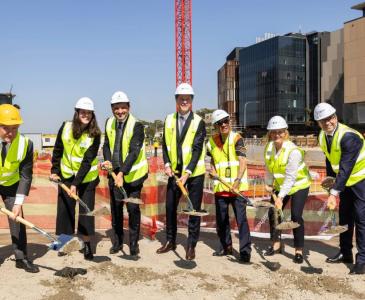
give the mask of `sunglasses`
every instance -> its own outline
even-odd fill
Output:
[[[229,122],[229,118],[228,117],[226,118],[221,120],[215,123],[216,125],[221,126],[224,124],[228,124]]]

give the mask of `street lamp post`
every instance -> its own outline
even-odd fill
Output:
[[[246,108],[248,104],[257,103],[259,103],[259,101],[247,101],[244,105],[244,119],[243,126],[245,130],[246,128]]]

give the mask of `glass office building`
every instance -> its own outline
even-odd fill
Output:
[[[275,115],[280,115],[284,117],[289,124],[298,124],[302,125],[306,120],[306,37],[301,34],[286,34],[288,35],[274,37],[248,47],[241,49],[239,55],[239,123],[244,126],[265,128],[269,119]]]

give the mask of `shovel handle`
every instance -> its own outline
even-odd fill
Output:
[[[225,186],[232,192],[240,196],[242,196],[239,191],[233,188],[233,186],[226,182],[220,177],[217,175],[215,175],[210,172],[209,175],[213,177],[215,179],[216,179]]]
[[[176,175],[174,175],[176,182],[182,192],[185,197],[188,197],[188,193],[186,189],[179,179]]]
[[[35,225],[19,216],[14,219],[18,222],[23,224],[31,228],[34,228],[35,226]],[[9,216],[10,217],[14,217],[14,216],[13,212],[12,212],[7,209],[3,207],[0,208],[0,209],[2,213],[3,213]]]
[[[69,195],[70,193],[70,195],[74,200],[79,201],[80,201],[80,200],[79,196],[73,193],[71,193],[71,190],[63,183],[59,182],[59,184],[63,190],[64,189]]]

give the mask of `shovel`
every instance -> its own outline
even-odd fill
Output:
[[[336,216],[334,210],[329,210],[330,215],[329,217],[331,222],[331,226],[328,226],[328,223],[321,227],[319,234],[323,235],[338,235],[348,230],[348,225],[337,225],[336,218]],[[330,190],[333,186],[335,182],[336,178],[332,177],[326,177],[322,182],[321,184],[322,188],[326,190],[329,193]]]
[[[277,209],[277,211],[280,215],[282,222],[274,227],[278,230],[286,230],[298,228],[300,225],[299,223],[291,221],[292,220],[286,220],[283,212],[282,209]],[[274,193],[272,193],[272,196],[274,200],[275,202],[277,198],[277,195]]]
[[[174,175],[176,182],[185,198],[186,198],[187,202],[187,208],[182,210],[181,213],[192,216],[196,216],[201,217],[209,215],[209,213],[205,210],[198,210],[198,211],[194,209],[191,201],[189,197],[188,191],[186,189],[179,179],[176,175]]]
[[[38,233],[50,240],[52,242],[48,246],[50,250],[60,251],[64,253],[70,253],[74,251],[79,251],[82,247],[82,242],[76,237],[70,235],[62,234],[57,238],[54,237],[42,229],[36,226],[30,222],[19,216],[15,220],[20,223],[24,224]],[[14,214],[12,212],[1,206],[0,207],[0,211],[10,217],[14,217]]]
[[[116,201],[122,201],[126,203],[132,203],[140,205],[140,204],[144,204],[142,200],[138,198],[132,197],[128,197],[126,192],[123,186],[117,187],[116,185],[117,190],[122,194],[123,198],[121,199],[116,199]],[[106,170],[111,177],[112,175],[112,177],[115,182],[117,177],[116,175],[112,170],[111,168],[104,167],[100,167],[103,169],[101,170]]]
[[[104,206],[105,207],[99,208],[101,209],[91,211],[84,201],[77,195],[72,193],[71,196],[71,198],[80,203],[80,204],[86,211],[86,213],[84,214],[79,214],[82,215],[93,217],[94,216],[99,216],[110,215],[110,212],[108,208]],[[57,183],[61,188],[69,194],[70,193],[70,189],[60,180],[54,180],[50,178],[50,181]]]
[[[219,181],[220,182],[230,190],[230,192],[231,192],[238,196],[247,206],[255,207],[256,208],[263,207],[267,208],[274,207],[274,205],[267,201],[252,201],[248,198],[243,195],[237,190],[232,187],[232,185],[231,185],[226,182],[220,177],[210,172],[209,171],[209,175],[214,179]]]

